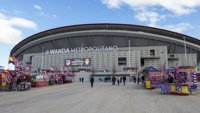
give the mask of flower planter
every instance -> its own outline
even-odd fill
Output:
[[[34,83],[34,87],[42,87],[49,86],[49,81],[35,81]]]

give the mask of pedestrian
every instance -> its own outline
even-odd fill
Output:
[[[83,81],[81,80],[83,79],[79,78],[79,82]]]
[[[82,84],[84,81],[84,77],[82,77]]]
[[[135,76],[133,77],[134,83],[136,83],[136,77]]]
[[[126,80],[126,76],[123,76],[123,84],[125,85]]]
[[[9,84],[9,89],[8,87],[9,91],[12,91],[13,87],[12,89],[13,83],[13,81],[9,82],[11,83],[7,83]]]
[[[119,87],[120,81],[120,77],[117,77],[117,82]]]
[[[139,75],[137,78],[137,85],[139,85],[140,79]]]
[[[105,77],[104,80],[105,84],[107,80],[107,77]]]
[[[92,75],[90,79],[91,87],[93,88],[94,81],[94,77]]]
[[[145,77],[143,74],[141,78],[143,84],[143,81],[144,83]]]
[[[122,83],[122,78],[124,77],[120,77],[120,83]]]
[[[112,85],[115,85],[116,77],[114,75],[112,78]]]

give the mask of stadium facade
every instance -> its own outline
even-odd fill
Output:
[[[152,66],[156,68],[160,69],[164,66],[167,68],[172,68],[178,63],[181,65],[186,65],[191,66],[200,64],[200,40],[186,35],[166,30],[144,26],[137,25],[119,24],[112,24],[102,23],[100,24],[88,24],[68,26],[52,29],[38,33],[27,38],[23,40],[14,47],[11,52],[10,55],[15,57],[23,61],[23,65],[31,65],[33,71],[40,69],[49,69],[51,65],[59,69],[64,66],[71,70],[75,70],[81,67],[90,68],[97,72],[101,70],[107,70],[111,72],[114,69],[118,71],[122,71],[124,67],[135,67],[141,69],[145,67]]]

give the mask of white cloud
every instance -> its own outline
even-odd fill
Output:
[[[37,27],[37,25],[33,22],[29,20],[23,18],[15,17],[11,19],[10,20],[9,22],[13,25],[26,28],[32,29],[36,29]]]
[[[42,7],[38,5],[33,5],[34,8],[38,10],[42,10]]]
[[[192,25],[188,23],[178,23],[180,24],[171,25],[167,25],[160,27],[160,28],[164,29],[162,28],[172,31],[182,33],[186,32],[187,30],[192,28]]]
[[[143,22],[149,22],[149,26],[155,27],[157,22],[161,21],[161,20],[165,19],[165,15],[160,15],[156,12],[152,11],[148,11],[142,10],[143,11],[139,11],[137,15],[135,15],[135,18],[140,21]]]
[[[164,0],[166,1],[158,0],[102,0],[102,3],[108,7],[109,8],[120,8],[123,6],[129,6],[132,10],[136,12],[136,14],[134,17],[138,20],[142,22],[146,22],[150,23],[147,25],[152,26],[156,26],[157,22],[159,22],[163,20],[168,16],[166,15],[171,15],[168,13],[179,16],[184,15],[190,14],[194,12],[196,12],[196,8],[199,7],[200,7],[200,0]],[[155,9],[158,8],[159,6],[159,9]],[[165,14],[160,14],[163,13]]]
[[[40,12],[37,12],[37,15],[41,16],[45,16],[46,15],[45,12],[44,12],[42,7],[38,5],[34,5],[32,6]]]
[[[103,4],[107,5],[108,8],[120,8],[123,3],[123,1],[121,0],[102,0]]]
[[[127,5],[134,9],[144,8],[144,7],[148,8],[157,7],[155,6],[161,7],[173,13],[181,15],[185,14],[189,14],[195,11],[196,11],[195,8],[200,6],[200,0],[167,0],[163,1],[161,0],[102,0],[102,3],[106,5],[108,6],[106,7],[113,8],[119,8],[124,5]]]
[[[22,33],[23,35],[22,29],[19,28],[34,29],[38,28],[37,27],[37,24],[32,21],[22,18],[18,17],[9,17],[1,13],[0,14],[0,30],[1,28],[0,33],[0,43],[9,44],[15,44],[19,42],[22,38]]]

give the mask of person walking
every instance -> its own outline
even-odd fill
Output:
[[[93,88],[94,81],[94,77],[92,75],[90,79],[91,87]]]
[[[82,78],[79,78],[79,82],[83,81],[82,80]]]
[[[117,79],[118,87],[120,83],[120,77],[118,75]]]
[[[126,76],[123,76],[123,84],[125,85],[126,80]]]
[[[116,77],[114,75],[112,78],[112,85],[115,85]]]
[[[139,75],[137,78],[137,85],[139,85],[140,79]]]
[[[135,85],[136,83],[136,77],[135,76],[133,77],[134,83]]]
[[[144,83],[145,77],[143,74],[141,78],[143,84],[143,81]]]
[[[82,77],[82,83],[84,83],[84,77]]]

